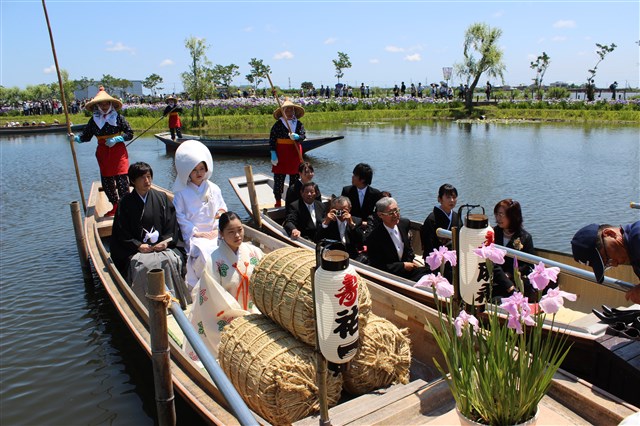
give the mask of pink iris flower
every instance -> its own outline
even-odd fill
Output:
[[[487,246],[482,246],[473,250],[473,252],[481,258],[491,260],[495,264],[503,264],[505,255],[506,255],[506,251],[498,248],[492,243]]]
[[[461,338],[463,328],[470,324],[475,330],[479,330],[479,326],[478,319],[474,316],[470,315],[463,310],[461,310],[458,316],[454,321],[454,326],[456,330],[456,335]]]
[[[454,293],[454,289],[453,287],[446,278],[439,274],[437,276],[433,274],[427,274],[421,278],[413,287],[420,288],[433,288],[438,296],[444,298],[451,297]]]
[[[441,246],[437,249],[433,249],[433,250],[426,259],[426,261],[432,271],[434,271],[440,267],[443,263],[448,262],[453,266],[456,266],[457,262],[457,257],[455,251],[451,251],[445,246]]]
[[[550,281],[556,282],[560,269],[556,267],[545,268],[544,262],[539,262],[534,268],[534,269],[528,276],[529,279],[533,287],[540,291],[545,289],[548,285]]]
[[[543,296],[539,303],[540,306],[545,313],[551,314],[555,314],[564,304],[563,298],[572,301],[578,300],[576,294],[571,293],[563,291],[557,288],[553,289],[550,289],[545,296]]]
[[[528,299],[518,292],[515,292],[513,295],[507,298],[502,298],[502,304],[499,306],[508,312],[508,322],[507,326],[512,329],[515,329],[517,334],[523,334],[522,323],[529,326],[535,325],[535,321],[531,316],[531,308],[528,303]]]

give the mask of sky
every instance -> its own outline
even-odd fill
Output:
[[[249,61],[255,57],[270,66],[273,83],[284,88],[299,88],[302,82],[309,81],[318,86],[337,83],[333,61],[342,51],[349,56],[352,67],[344,70],[343,82],[354,86],[391,87],[402,82],[427,84],[443,80],[443,68],[462,62],[465,30],[474,23],[483,23],[503,31],[497,45],[504,51],[504,83],[510,85],[531,84],[535,74],[529,64],[545,51],[552,60],[543,81],[583,84],[598,61],[596,43],[618,46],[599,64],[595,80],[598,87],[608,87],[615,79],[621,87],[640,87],[640,1],[355,1],[93,1],[47,0],[46,4],[60,68],[68,71],[70,79],[88,78],[98,80],[105,74],[130,80],[142,80],[154,73],[163,77],[162,94],[182,91],[181,74],[189,69],[190,57],[184,41],[191,37],[204,38],[208,47],[206,54],[212,64],[239,65],[240,76],[233,80],[234,86],[247,84],[245,77],[250,71]],[[0,0],[0,86],[25,88],[29,85],[57,82],[51,45],[41,0]],[[461,79],[454,75],[450,83],[457,85]],[[500,80],[491,79],[494,86],[502,84]],[[479,83],[484,84],[487,79],[484,75]]]

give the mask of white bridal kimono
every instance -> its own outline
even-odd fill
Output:
[[[218,221],[215,217],[219,211],[226,211],[227,207],[219,187],[214,183],[208,180],[211,176],[212,164],[211,153],[201,142],[190,140],[182,143],[176,152],[175,160],[177,176],[174,186],[174,204],[176,212],[176,216],[188,255],[186,281],[190,288],[194,287],[201,275],[207,260],[218,245],[218,238],[210,239],[192,236],[197,232],[205,232],[214,231],[217,235],[218,229]],[[190,181],[189,175],[200,162],[207,164],[207,171],[206,178],[199,187]]]
[[[193,308],[190,314],[191,324],[200,335],[211,353],[216,357],[220,340],[220,334],[225,325],[229,324],[234,318],[251,313],[260,313],[249,296],[250,277],[255,267],[263,256],[263,251],[249,243],[242,243],[236,254],[231,250],[224,240],[220,240],[219,246],[212,254],[193,293]],[[199,361],[197,356],[189,343],[185,341],[184,350],[195,361]]]

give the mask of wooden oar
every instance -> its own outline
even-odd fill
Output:
[[[163,114],[161,117],[150,126],[133,139],[128,143],[124,146],[127,147],[153,127],[160,121],[165,118],[166,114]],[[177,104],[171,108],[171,109],[168,114],[172,112],[177,106]]]
[[[61,94],[61,101],[63,106],[67,128],[68,135],[72,134],[71,127],[65,94],[63,84],[56,53],[54,41],[46,7],[45,0],[42,0],[43,7],[46,21],[50,38],[51,46]],[[82,185],[73,137],[69,136],[69,141],[73,159],[76,174],[77,182],[84,211],[86,214],[87,207]]]
[[[290,126],[281,104],[279,98],[271,80],[270,76],[267,72],[266,75],[272,89],[272,93],[274,96],[277,102],[282,114],[285,118],[285,122],[290,134],[294,133]],[[299,158],[300,162],[303,162],[303,158],[300,146],[298,142],[294,140],[295,148]]]

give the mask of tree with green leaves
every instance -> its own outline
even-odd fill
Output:
[[[157,90],[161,90],[162,88],[157,86],[163,82],[163,78],[156,74],[154,73],[150,75],[142,82],[143,87],[144,87],[150,90],[153,96],[157,96]]]
[[[604,59],[606,55],[614,51],[617,46],[613,43],[610,45],[602,45],[596,42],[596,46],[598,49],[596,52],[599,58],[596,64],[593,68],[588,70],[589,74],[587,81],[586,92],[587,90],[587,101],[594,101],[595,97],[595,77],[597,70],[598,66]]]
[[[111,94],[117,85],[117,79],[109,74],[104,74],[101,79],[100,83],[104,88],[107,93]]]
[[[249,73],[245,77],[249,83],[254,85],[254,88],[257,92],[257,88],[271,70],[269,66],[264,64],[262,59],[251,58],[249,64],[251,68]]]
[[[543,96],[542,87],[543,78],[550,63],[550,57],[543,51],[542,55],[538,56],[535,62],[531,62],[530,68],[536,70],[536,76],[534,79],[534,83],[538,99],[541,100]]]
[[[74,90],[76,86],[75,81],[69,80],[69,74],[67,70],[61,69],[60,74],[62,80],[62,84],[64,92],[64,97],[68,105],[72,103],[75,99]],[[57,81],[51,84],[51,94],[52,98],[56,98],[62,101],[62,97],[60,93],[60,85]]]
[[[306,81],[301,84],[301,88],[306,91],[312,90],[314,87],[313,83],[311,82]]]
[[[457,75],[466,79],[469,89],[466,93],[465,98],[465,106],[469,109],[472,107],[474,91],[483,73],[485,73],[490,77],[496,78],[499,77],[503,82],[503,75],[506,68],[503,62],[503,51],[498,47],[497,42],[502,34],[501,30],[497,28],[492,28],[483,23],[474,23],[467,30],[465,34],[464,47],[464,62],[454,65]]]
[[[89,87],[93,85],[96,85],[96,81],[83,76],[81,79],[77,80],[74,81],[76,90],[85,90]]]
[[[206,55],[206,51],[208,47],[204,38],[198,38],[193,36],[185,40],[185,46],[189,51],[191,59],[191,63],[188,71],[181,74],[183,85],[185,90],[194,101],[194,106],[191,110],[192,125],[197,126],[204,124],[204,118],[201,108],[201,101],[204,99],[210,84],[206,77],[210,74],[210,66],[211,64]]]
[[[234,78],[240,75],[238,66],[234,64],[224,66],[224,65],[216,64],[211,71],[210,80],[214,83],[216,87],[221,88],[227,93],[229,92],[229,88],[233,79]]]
[[[335,75],[338,79],[338,83],[340,83],[340,80],[344,75],[343,69],[348,69],[352,67],[349,57],[346,53],[338,52],[338,59],[332,60],[336,71]]]

